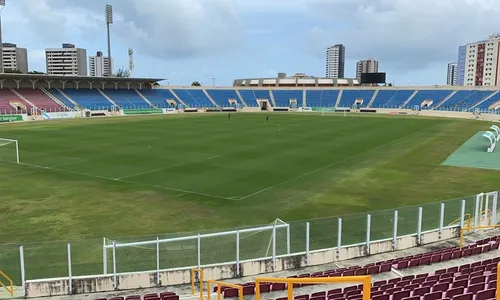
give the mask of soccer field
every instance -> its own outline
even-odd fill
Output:
[[[439,166],[445,159],[474,134],[489,127],[489,123],[467,120],[420,118],[409,116],[387,116],[292,114],[271,114],[267,123],[264,114],[234,113],[229,120],[227,114],[210,114],[109,118],[8,124],[0,126],[0,137],[19,140],[21,164],[13,163],[15,154],[12,143],[0,146],[0,172],[2,200],[0,204],[0,240],[6,244],[0,245],[0,262],[12,259],[12,249],[23,243],[29,260],[28,248],[39,251],[38,255],[51,255],[46,249],[42,250],[36,242],[54,241],[55,253],[62,252],[62,271],[64,276],[64,244],[69,241],[76,244],[91,238],[102,250],[102,237],[114,237],[191,231],[270,223],[277,218],[288,221],[340,215],[426,203],[498,189],[499,171]],[[75,254],[75,263],[87,264],[76,276],[102,269],[102,261],[95,261],[93,252],[87,253]],[[46,277],[50,258],[37,262],[32,258],[32,264],[27,264],[27,279]]]

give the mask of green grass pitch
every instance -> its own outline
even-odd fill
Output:
[[[497,189],[500,173],[492,170],[450,167],[439,165],[463,143],[477,132],[490,126],[480,121],[398,116],[330,115],[322,117],[318,114],[270,114],[270,120],[266,123],[264,114],[234,113],[229,120],[226,114],[209,114],[90,119],[8,124],[0,126],[0,137],[19,140],[22,165],[8,162],[14,160],[12,144],[0,146],[0,218],[0,267],[17,280],[19,272],[18,245],[25,245],[26,279],[67,276],[66,243],[71,241],[73,250],[74,275],[102,273],[102,237],[113,237],[195,231],[270,223],[276,218],[288,221],[350,214],[427,203]],[[383,237],[384,232],[392,233],[389,217],[378,217],[374,213],[371,224],[377,229],[371,238]],[[364,237],[364,219],[354,220],[344,225],[344,233]],[[320,240],[321,230],[336,230],[311,228],[319,244],[335,246],[335,239]],[[152,266],[156,266],[153,249],[142,249],[149,259]],[[429,223],[437,223],[434,215],[428,214]],[[194,251],[188,247],[182,251]]]

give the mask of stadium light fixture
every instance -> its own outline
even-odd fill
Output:
[[[1,13],[6,4],[6,1],[4,0],[0,0],[0,73],[4,73],[3,54],[3,44],[2,33],[2,29],[1,22],[2,24],[1,17]]]
[[[213,85],[215,88],[215,82],[216,78],[214,77],[212,77]]]
[[[111,53],[111,46],[110,29],[110,25],[113,24],[113,14],[112,5],[107,4],[105,7],[105,12],[107,31],[107,36],[108,56],[108,63],[109,67],[108,76],[113,76],[112,60]]]

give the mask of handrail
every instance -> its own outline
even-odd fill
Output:
[[[11,295],[12,296],[14,296],[14,289],[13,280],[6,274],[1,270],[0,271],[0,275],[6,279],[9,283],[10,284],[10,288],[8,287],[0,280],[0,286],[1,286],[8,291]]]

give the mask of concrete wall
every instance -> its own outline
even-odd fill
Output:
[[[114,286],[114,275],[87,276],[75,277],[71,278],[71,290],[69,278],[61,278],[26,281],[26,297],[37,297],[112,291],[177,285],[190,283],[191,277],[190,267],[185,269],[160,271],[160,284],[157,284],[157,271],[140,273],[116,274],[117,287]],[[205,279],[229,279],[263,274],[331,263],[337,261],[362,257],[366,255],[366,244],[355,245],[342,247],[339,251],[335,248],[313,251],[308,254],[302,253],[277,257],[275,262],[271,259],[266,259],[255,261],[240,262],[239,274],[235,263],[223,265],[203,267]],[[370,255],[405,249],[417,246],[417,235],[397,237],[395,246],[393,239],[370,242]],[[444,231],[435,230],[422,233],[421,237],[422,245],[458,237],[459,231],[458,227],[442,229]]]

